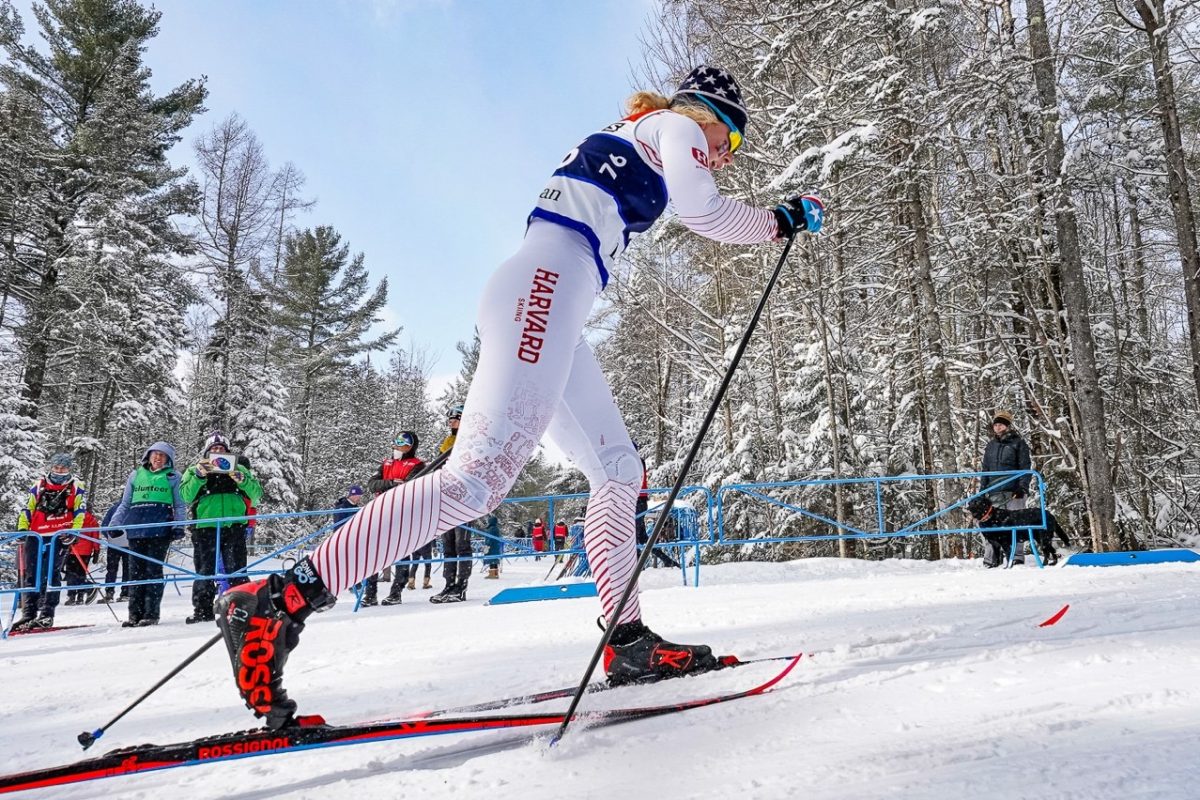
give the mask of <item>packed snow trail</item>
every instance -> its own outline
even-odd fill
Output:
[[[680,641],[702,641],[745,658],[779,654],[801,642],[811,656],[784,686],[750,704],[721,706],[568,737],[553,751],[503,732],[319,751],[131,777],[102,784],[104,797],[275,798],[392,798],[402,794],[437,800],[469,796],[540,798],[628,796],[791,798],[1184,798],[1200,780],[1200,613],[1200,572],[1195,565],[1164,564],[1134,567],[983,570],[977,562],[868,562],[816,559],[780,564],[738,564],[704,568],[701,589],[679,588],[676,570],[650,570],[643,576],[645,620],[656,630]],[[406,592],[404,605],[349,614],[346,599],[304,631],[304,659],[295,659],[287,676],[304,713],[321,713],[333,720],[371,719],[565,686],[577,680],[596,639],[594,599],[486,607],[482,602],[495,590],[541,579],[543,564],[509,564],[501,581],[474,581],[463,605],[433,606],[423,591]],[[60,608],[57,623],[97,626],[0,642],[1,772],[21,771],[84,757],[73,737],[111,715],[212,634],[208,626],[184,626],[188,602],[168,587],[161,626],[143,629],[116,629],[102,606]],[[253,722],[234,692],[226,660],[209,653],[107,733],[108,748],[243,729]],[[603,696],[620,695],[619,705],[653,704],[695,696],[687,681],[673,681],[585,698],[583,709],[603,707]],[[21,798],[92,798],[95,785],[30,791]],[[739,670],[705,677],[705,691],[737,688]],[[1054,626],[1037,627],[1068,603],[1071,609]]]

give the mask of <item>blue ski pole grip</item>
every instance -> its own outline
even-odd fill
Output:
[[[98,739],[102,737],[104,733],[102,729],[99,729],[90,733],[86,731],[82,732],[78,735],[77,739],[85,751]]]

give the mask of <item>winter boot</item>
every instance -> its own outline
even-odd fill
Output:
[[[430,598],[430,603],[440,604],[466,601],[465,592],[466,588],[465,584],[452,583],[448,583],[444,590]]]
[[[325,611],[337,602],[316,572],[310,559],[305,557],[284,574],[273,574],[262,579],[233,587],[218,598],[215,604],[217,622],[226,643],[239,692],[248,707],[272,729],[320,723],[316,718],[295,716],[296,703],[290,699],[282,685],[283,671],[290,653],[296,647],[306,619],[315,611]]]
[[[365,591],[362,598],[361,605],[363,607],[372,607],[378,605],[377,589],[374,587],[368,587]]]
[[[416,586],[416,578],[415,574],[409,577],[406,588],[409,590],[415,590]]]
[[[123,590],[119,595],[115,601],[119,603],[128,602],[129,598],[129,593]]]
[[[189,625],[206,622],[211,622],[215,620],[215,616],[213,612],[206,613],[198,610],[185,619],[185,624]]]
[[[720,663],[707,645],[682,645],[665,641],[643,624],[639,619],[616,627],[604,652],[604,668],[610,684],[615,685],[659,680],[703,672],[718,668]]]
[[[488,579],[499,579],[499,568],[494,566],[489,568],[486,577]]]
[[[129,628],[138,627],[142,618],[131,615],[129,619],[121,623],[121,627],[125,628]]]
[[[25,631],[31,629],[34,623],[37,619],[35,615],[23,615],[22,618],[12,625],[10,630],[13,632]]]
[[[386,598],[382,601],[381,605],[386,606],[390,606],[402,604],[402,588],[394,588],[389,593]]]
[[[114,589],[110,587],[110,588],[105,589],[104,596],[104,601],[107,603],[112,603],[114,600]]]
[[[78,604],[75,591],[70,591],[72,592],[68,592],[68,598],[64,601],[63,606],[73,606]]]
[[[144,618],[137,623],[137,627],[146,627],[155,626],[159,624],[159,618]]]
[[[426,590],[432,589],[433,585],[429,576],[425,576],[422,588]]]

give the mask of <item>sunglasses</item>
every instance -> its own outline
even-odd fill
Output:
[[[727,125],[729,129],[729,141],[730,147],[729,151],[731,154],[735,152],[742,146],[743,140],[743,136],[739,129],[735,126],[728,116],[721,111],[716,105],[701,95],[695,94],[694,96],[711,109],[717,116],[720,121]]]

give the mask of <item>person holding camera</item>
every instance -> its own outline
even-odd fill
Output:
[[[20,597],[22,616],[12,627],[12,631],[19,631],[53,627],[55,612],[61,593],[48,590],[59,587],[64,557],[74,538],[69,532],[85,527],[87,507],[86,491],[81,481],[73,476],[73,457],[67,453],[58,453],[51,457],[46,474],[30,489],[27,503],[18,516],[17,530],[30,533],[21,543],[21,588],[33,588],[37,591],[22,593]]]
[[[192,539],[194,547],[193,556],[195,571],[202,575],[215,575],[218,546],[224,574],[231,574],[243,569],[247,562],[247,508],[258,505],[264,491],[245,458],[232,456],[228,440],[216,430],[205,442],[201,460],[185,471],[180,488],[183,500],[191,509],[194,520]],[[185,620],[189,624],[214,620],[213,602],[216,595],[216,584],[210,579],[198,579],[193,582],[192,599],[194,614]],[[228,580],[231,587],[245,583],[247,579],[243,577]],[[243,520],[216,521],[228,517],[241,517]]]
[[[188,516],[188,510],[181,491],[182,478],[174,466],[175,450],[171,444],[159,440],[146,449],[138,466],[129,473],[121,499],[108,518],[108,524],[115,527],[149,525],[153,527],[128,527],[125,532],[134,555],[130,562],[131,579],[135,582],[130,588],[127,620],[121,627],[146,627],[158,624],[164,587],[162,583],[164,564],[172,539],[182,539]]]

